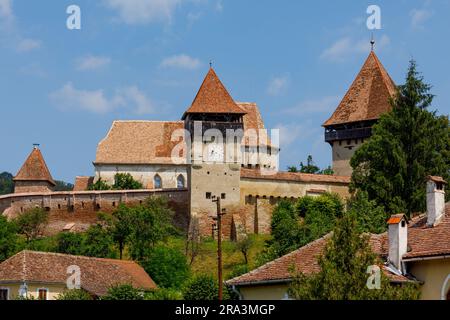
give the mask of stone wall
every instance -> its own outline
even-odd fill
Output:
[[[188,193],[187,189],[167,189],[165,190],[145,190],[123,191],[96,191],[74,192],[29,193],[19,194],[12,194],[0,197],[0,212],[11,219],[16,217],[27,210],[37,207],[43,208],[49,212],[49,223],[46,232],[48,234],[54,234],[60,232],[69,224],[74,224],[72,231],[85,231],[89,226],[97,221],[97,214],[100,212],[110,213],[114,211],[120,203],[125,203],[129,205],[137,205],[142,203],[151,195],[168,197],[169,205],[175,213],[174,220],[174,224],[186,231],[189,223]]]
[[[15,181],[15,185],[14,190],[15,193],[25,193],[40,192],[42,193],[47,192],[51,192],[53,189],[53,187],[49,182],[45,181]]]
[[[334,141],[332,147],[332,160],[333,164],[332,166],[333,170],[336,175],[347,176],[352,176],[352,169],[350,165],[350,160],[354,154],[357,149],[363,144],[364,140],[362,139],[351,139],[353,140]]]

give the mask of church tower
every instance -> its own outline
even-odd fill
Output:
[[[323,125],[325,129],[325,141],[331,145],[332,149],[332,156],[333,170],[336,175],[345,176],[349,176],[353,173],[350,164],[350,159],[363,142],[371,136],[372,132],[372,127],[377,121],[383,113],[389,112],[392,108],[389,100],[396,94],[396,86],[376,55],[372,50],[356,78],[339,105],[333,114]]]
[[[212,201],[214,197],[220,197],[222,206],[228,210],[229,215],[231,215],[232,207],[238,205],[240,201],[240,176],[241,160],[237,155],[237,149],[241,147],[244,124],[243,118],[246,112],[236,104],[218,77],[213,68],[210,68],[191,106],[184,114],[182,118],[185,122],[185,128],[191,135],[191,163],[188,169],[188,175],[190,198],[191,221],[197,221],[200,234],[212,234],[213,219],[216,215],[216,204]],[[236,133],[235,137],[229,139],[231,133]]]

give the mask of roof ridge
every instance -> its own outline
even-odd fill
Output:
[[[35,254],[49,256],[54,256],[67,257],[78,258],[88,260],[95,260],[99,261],[110,262],[128,264],[137,264],[135,261],[131,260],[123,260],[108,258],[104,258],[92,257],[77,255],[67,254],[55,252],[48,252],[38,251],[28,250],[24,250],[19,253],[31,254]]]

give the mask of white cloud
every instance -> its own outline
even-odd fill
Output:
[[[131,104],[134,108],[134,113],[140,115],[153,113],[156,109],[150,99],[135,86],[131,86],[126,88],[120,89],[118,93],[118,97],[120,97],[122,105]]]
[[[20,40],[17,45],[17,51],[20,52],[27,52],[32,51],[41,47],[41,41],[33,39],[27,38]]]
[[[12,1],[13,0],[0,0],[0,18],[7,19],[11,19],[13,18]]]
[[[322,59],[331,61],[340,62],[344,61],[352,57],[356,54],[369,53],[371,48],[370,41],[366,39],[364,39],[357,41],[349,37],[345,37],[338,40],[334,43],[328,48],[323,51],[320,57]],[[375,46],[378,50],[382,49],[386,47],[390,44],[390,39],[387,35],[383,35],[379,40],[376,40]]]
[[[163,22],[170,23],[172,19],[175,9],[181,4],[182,0],[103,0],[106,6],[117,11],[121,20],[128,24],[134,25],[139,24],[145,24],[155,22]]]
[[[311,113],[325,113],[329,114],[336,108],[341,98],[337,96],[326,96],[315,100],[306,100],[300,103],[296,106],[292,108],[286,110],[286,113],[289,114],[301,115]]]
[[[267,93],[272,96],[275,96],[279,95],[284,92],[287,88],[289,84],[289,76],[287,75],[283,75],[285,76],[281,76],[275,77],[270,81],[267,89]]]
[[[114,96],[110,97],[106,96],[103,90],[82,90],[75,88],[71,82],[69,82],[60,89],[54,92],[49,95],[50,100],[60,109],[65,111],[82,110],[94,113],[102,114],[110,112],[120,108],[127,109],[134,113],[139,115],[151,113],[155,110],[154,106],[148,97],[135,86],[124,87],[117,90]]]
[[[434,14],[430,11],[425,9],[414,9],[410,11],[411,23],[412,28],[417,29],[422,29],[424,28],[423,24]]]
[[[280,145],[281,149],[285,150],[289,146],[295,143],[300,141],[309,140],[317,135],[317,130],[316,126],[313,126],[311,122],[309,121],[303,123],[291,123],[287,124],[281,123],[275,126],[274,128],[279,129],[280,139]]]
[[[196,69],[201,66],[201,64],[200,60],[196,59],[184,54],[180,54],[165,58],[161,63],[161,67],[168,67],[173,68],[188,69],[192,70]]]
[[[95,70],[106,66],[111,63],[111,59],[107,57],[90,55],[82,58],[78,59],[77,64],[77,69],[83,71],[91,70]]]

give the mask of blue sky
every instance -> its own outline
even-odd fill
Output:
[[[267,127],[281,129],[281,166],[297,164],[311,154],[321,168],[331,164],[331,148],[324,142],[322,124],[332,113],[362,65],[369,52],[370,31],[366,28],[367,6],[374,3],[381,8],[382,30],[375,30],[376,53],[396,83],[402,83],[410,58],[414,57],[427,82],[433,85],[433,92],[436,96],[433,108],[443,115],[450,112],[450,83],[449,0],[344,1],[192,0],[64,0],[52,1],[0,0],[0,171],[17,172],[35,142],[39,143],[54,178],[73,182],[75,175],[92,175],[97,143],[105,136],[114,119],[178,120],[192,101],[212,60],[216,71],[235,100],[257,102],[261,110]],[[66,7],[76,3],[81,9],[82,30],[66,29]]]

